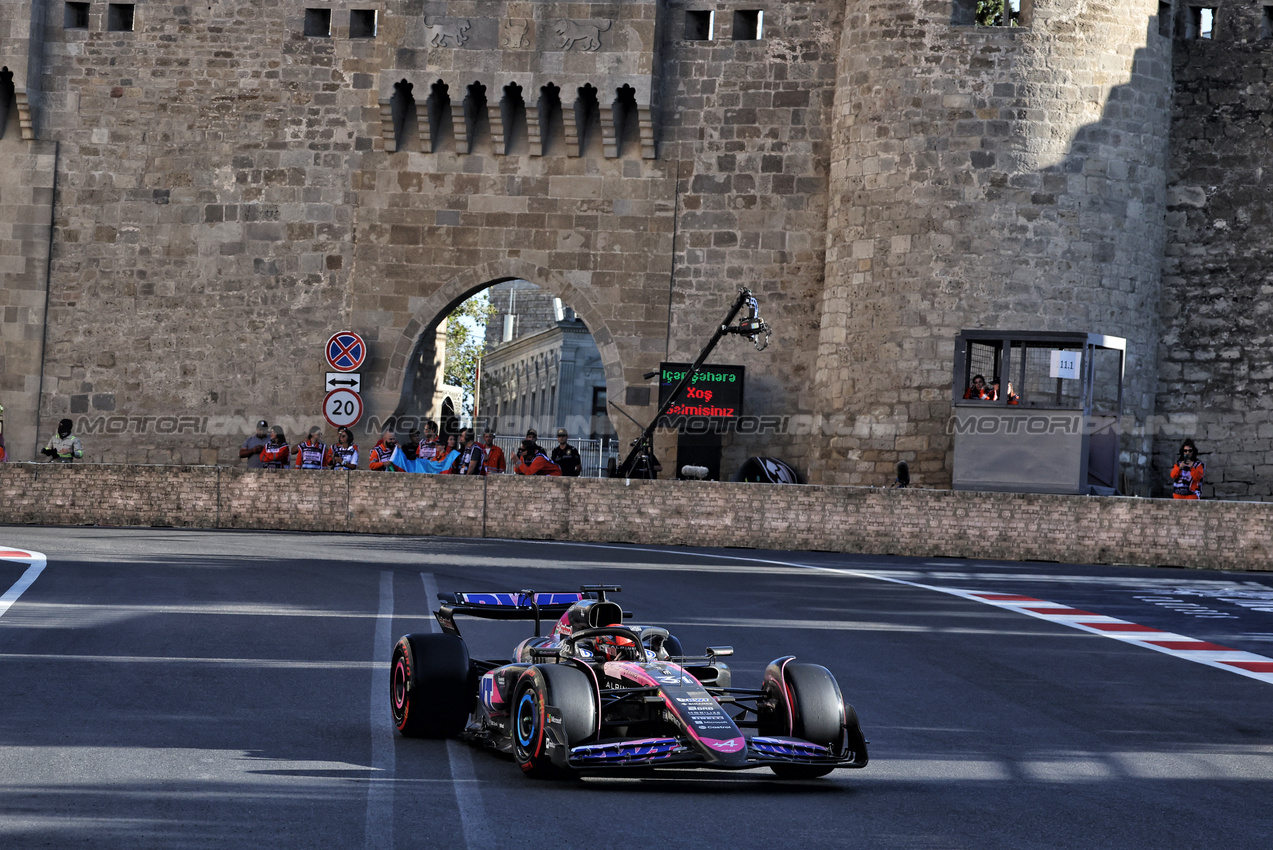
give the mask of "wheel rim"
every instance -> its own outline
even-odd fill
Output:
[[[395,719],[400,726],[405,719],[407,706],[407,688],[408,672],[405,658],[400,654],[396,657],[393,669],[391,688],[392,706]]]
[[[536,736],[537,725],[537,715],[535,695],[533,691],[527,690],[522,696],[518,704],[516,730],[517,742],[522,751],[529,752]]]

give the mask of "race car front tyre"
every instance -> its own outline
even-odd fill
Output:
[[[586,742],[595,736],[598,728],[597,695],[591,678],[579,669],[563,664],[548,664],[529,668],[522,673],[514,692],[513,713],[513,750],[516,761],[528,776],[543,778],[562,777],[563,771],[553,762],[550,750],[553,743],[548,736],[549,708],[557,709],[561,716],[561,729],[566,747]]]
[[[782,672],[787,694],[774,694],[774,701],[780,708],[761,729],[762,734],[789,734],[793,737],[829,747],[835,752],[840,751],[846,715],[842,694],[832,674],[825,668],[818,665],[791,662],[785,665]],[[819,765],[775,764],[770,768],[779,778],[806,779],[821,777],[831,772],[832,767]]]
[[[476,697],[467,647],[460,637],[448,634],[408,634],[399,639],[394,649],[391,664],[390,702],[395,726],[404,736],[441,738],[457,736],[464,728]]]

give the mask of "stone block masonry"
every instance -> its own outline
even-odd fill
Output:
[[[973,25],[974,0],[356,0],[220,0],[204,3],[0,0],[0,387],[11,457],[29,461],[63,415],[94,425],[90,459],[106,463],[232,464],[251,423],[263,417],[302,431],[321,421],[323,341],[346,327],[365,336],[363,450],[390,416],[411,416],[437,368],[426,350],[439,321],[465,298],[500,281],[525,278],[574,307],[598,345],[609,399],[644,421],[648,370],[695,354],[742,284],[756,291],[775,337],[764,353],[728,339],[712,361],[747,366],[746,414],[803,424],[727,436],[723,464],[732,471],[746,455],[780,456],[818,485],[885,485],[903,459],[923,487],[951,482],[950,387],[954,335],[966,327],[1093,331],[1129,340],[1121,461],[1131,492],[1162,494],[1170,457],[1182,436],[1198,438],[1209,467],[1205,495],[1273,501],[1273,394],[1269,394],[1271,184],[1269,11],[1255,0],[1224,0],[1205,39],[1195,25],[1203,7],[1149,0],[1029,0],[1015,27]],[[387,505],[380,523],[410,523]],[[615,414],[624,442],[637,426]]]
[[[494,476],[483,478],[354,472],[259,471],[198,466],[0,464],[0,521],[12,524],[143,526],[332,532],[746,548],[910,556],[1153,565],[1245,571],[1273,571],[1273,506],[1268,503],[1164,500],[812,486]]]

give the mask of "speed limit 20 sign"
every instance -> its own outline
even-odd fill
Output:
[[[329,424],[335,427],[350,427],[359,421],[363,412],[363,403],[360,395],[348,389],[342,388],[327,393],[324,402],[323,409],[324,415]]]

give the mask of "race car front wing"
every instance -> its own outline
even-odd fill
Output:
[[[770,736],[758,736],[746,739],[746,760],[733,764],[711,763],[686,737],[666,737],[596,742],[573,747],[564,755],[564,766],[578,770],[633,767],[702,767],[731,770],[748,769],[775,764],[852,768],[865,767],[869,758],[865,750],[838,755],[828,747],[793,738]]]

